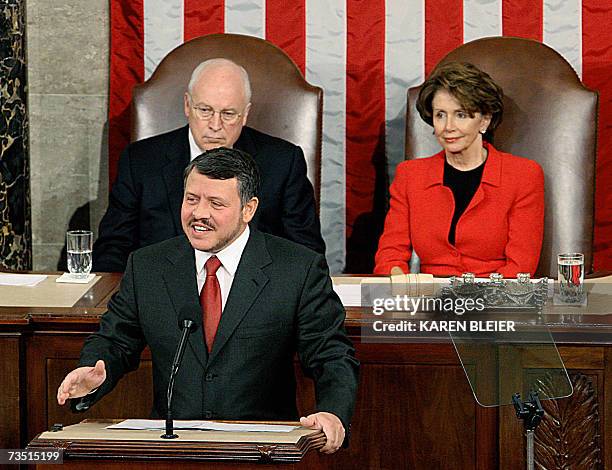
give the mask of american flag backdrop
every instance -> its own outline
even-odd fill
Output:
[[[324,101],[321,218],[324,236],[328,246],[328,260],[333,273],[350,267],[351,250],[376,247],[375,231],[367,230],[382,218],[379,194],[384,194],[388,181],[380,176],[381,161],[392,180],[395,166],[404,159],[404,135],[406,90],[421,83],[426,75],[445,54],[465,42],[488,36],[516,36],[542,41],[563,55],[589,88],[600,91],[600,105],[596,198],[595,269],[612,269],[612,0],[111,0],[111,36],[109,172],[111,183],[115,177],[119,153],[129,140],[129,110],[132,86],[147,79],[165,54],[183,42],[202,35],[223,32],[245,34],[267,39],[282,48],[300,68],[309,82],[324,89]]]

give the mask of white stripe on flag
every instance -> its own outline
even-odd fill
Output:
[[[144,79],[147,80],[160,62],[171,50],[183,43],[183,0],[143,0],[144,20]]]
[[[582,9],[581,0],[545,0],[543,8],[543,42],[551,47],[561,54],[572,66],[580,78],[582,75]]]
[[[243,34],[261,38],[265,38],[265,0],[225,0],[225,32],[230,33]]]
[[[393,180],[397,164],[405,160],[405,123],[407,92],[409,88],[421,84],[424,79],[424,0],[409,0],[405,3],[401,3],[394,0],[386,0],[385,13],[386,28],[385,53],[385,143],[388,168],[389,181]]]
[[[469,42],[473,40],[485,37],[502,35],[502,0],[464,0],[463,6],[464,16],[464,42]]]
[[[322,233],[327,245],[327,259],[331,273],[338,273],[342,271],[345,261],[346,196],[345,159],[346,103],[346,2],[330,2],[326,0],[306,0],[306,80],[324,89],[323,130],[320,216],[322,227]]]

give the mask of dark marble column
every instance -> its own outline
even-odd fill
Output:
[[[27,99],[25,45],[25,0],[0,0],[0,269],[25,270],[32,268],[32,250],[29,181],[30,176],[28,156],[28,121],[26,107]]]

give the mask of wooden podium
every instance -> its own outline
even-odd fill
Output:
[[[437,467],[447,470],[514,469],[524,468],[524,437],[513,407],[483,408],[476,403],[456,352],[446,333],[417,342],[375,343],[363,335],[364,315],[360,307],[348,307],[345,325],[361,362],[360,383],[351,429],[350,446],[331,456],[308,451],[297,464],[276,464],[283,468],[332,468],[336,470],[365,470],[393,469],[430,470]],[[0,447],[7,449],[23,448],[39,433],[57,423],[71,425],[85,419],[149,417],[152,406],[152,366],[150,352],[145,348],[139,369],[126,375],[112,392],[83,414],[72,414],[69,407],[57,405],[57,388],[67,373],[77,366],[84,339],[98,328],[100,318],[120,281],[120,274],[104,274],[73,306],[0,306]],[[544,403],[549,418],[538,427],[536,438],[548,439],[535,460],[543,468],[554,468],[554,457],[565,454],[568,468],[612,468],[612,310],[612,296],[602,295],[599,313],[556,311],[557,307],[545,310],[542,317],[549,326],[574,386],[573,397]],[[297,406],[302,415],[315,411],[315,392],[312,381],[306,377],[296,362]],[[127,462],[112,464],[109,458],[96,459],[106,466],[125,467]],[[567,442],[579,436],[582,444],[567,451]],[[251,463],[227,463],[227,468],[248,468]],[[202,465],[223,468],[222,462],[202,461]],[[148,459],[147,469],[165,461]],[[612,287],[611,276],[596,281]],[[343,277],[342,282],[360,283],[359,278]],[[581,462],[588,444],[588,465]],[[416,319],[431,320],[436,317],[424,314]],[[596,305],[597,296],[590,296],[589,305]],[[82,460],[89,468],[95,459]],[[7,300],[0,292],[0,305]],[[548,436],[561,436],[552,440]]]
[[[289,432],[235,432],[188,430],[176,430],[179,438],[172,440],[160,439],[163,430],[131,430],[105,429],[109,425],[122,420],[85,420],[80,423],[59,430],[40,433],[28,446],[28,450],[47,449],[63,449],[64,465],[71,469],[110,468],[125,468],[126,464],[131,468],[154,469],[177,468],[177,464],[182,468],[217,469],[221,468],[260,469],[267,464],[279,469],[317,468],[320,455],[316,450],[325,445],[325,437],[322,431],[299,428]],[[57,468],[47,464],[35,468]],[[279,424],[300,425],[292,422]]]

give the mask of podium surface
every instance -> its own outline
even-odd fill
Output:
[[[59,431],[51,431],[40,433],[28,446],[29,450],[54,448],[63,450],[64,462],[72,468],[78,468],[82,465],[91,467],[97,463],[105,466],[109,464],[129,461],[130,467],[138,462],[157,465],[162,468],[168,464],[181,465],[190,462],[210,462],[216,469],[222,462],[235,464],[242,463],[265,464],[290,464],[300,463],[309,451],[314,452],[325,444],[325,437],[322,431],[308,429],[301,427],[288,432],[241,432],[207,431],[180,429],[176,431],[179,436],[177,439],[167,440],[161,438],[162,430],[142,430],[106,429],[110,425],[122,420],[85,420],[80,423],[66,427]],[[273,423],[299,426],[298,422]]]

